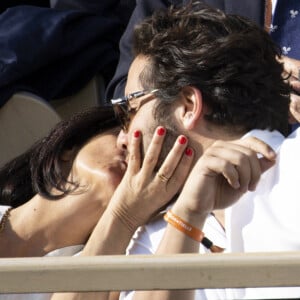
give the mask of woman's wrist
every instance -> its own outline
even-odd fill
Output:
[[[98,222],[91,235],[82,253],[84,255],[105,255],[120,254],[124,254],[132,236],[137,228],[131,224],[129,225],[126,219],[121,215],[114,210],[107,208]]]
[[[115,206],[117,207],[113,207],[110,211],[111,216],[112,215],[116,222],[117,222],[121,225],[122,223],[123,230],[127,230],[129,234],[133,235],[137,228],[142,225],[140,220],[133,214],[129,213],[129,209],[123,206]]]

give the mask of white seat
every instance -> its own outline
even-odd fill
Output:
[[[62,119],[68,119],[76,113],[80,112],[94,106],[104,105],[104,96],[105,86],[104,81],[101,75],[93,77],[82,89],[75,94],[67,97],[53,100],[49,102],[54,109],[55,109]]]
[[[36,141],[47,134],[54,125],[58,123],[61,119],[57,113],[48,103],[38,96],[25,92],[21,92],[14,95],[8,100],[4,106],[0,108],[0,166],[11,159],[25,151]]]

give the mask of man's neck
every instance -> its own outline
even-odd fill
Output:
[[[248,132],[240,131],[236,130],[236,128],[231,130],[230,128],[224,128],[223,126],[219,126],[211,125],[206,123],[204,127],[203,125],[198,131],[190,132],[189,136],[190,140],[195,142],[191,142],[191,145],[195,151],[196,156],[194,157],[197,159],[202,156],[203,152],[208,148],[215,142],[218,140],[228,141],[232,141],[237,140],[244,136]]]

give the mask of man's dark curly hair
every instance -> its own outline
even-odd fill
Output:
[[[268,33],[248,19],[235,15],[230,15],[199,2],[192,1],[189,5],[178,8],[171,7],[165,11],[156,12],[153,16],[145,20],[135,28],[134,37],[134,55],[146,55],[150,62],[140,76],[141,83],[146,88],[157,88],[156,96],[161,100],[156,112],[156,116],[161,116],[169,103],[175,100],[184,86],[196,86],[202,92],[203,100],[210,109],[210,113],[206,116],[207,120],[217,125],[222,125],[243,133],[252,129],[261,129],[278,130],[286,136],[288,132],[289,86],[282,78],[283,66],[275,59],[281,55],[280,50],[273,42]]]

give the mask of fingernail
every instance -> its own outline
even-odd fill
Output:
[[[159,127],[157,130],[157,134],[160,136],[163,136],[165,133],[165,129],[163,127]]]
[[[135,131],[134,132],[134,137],[137,138],[140,136],[140,132],[141,131],[137,130]]]
[[[187,138],[183,136],[180,136],[178,140],[179,143],[183,145],[184,144],[186,144],[187,140]]]
[[[193,150],[190,148],[186,148],[185,153],[187,156],[192,156],[193,154]]]

